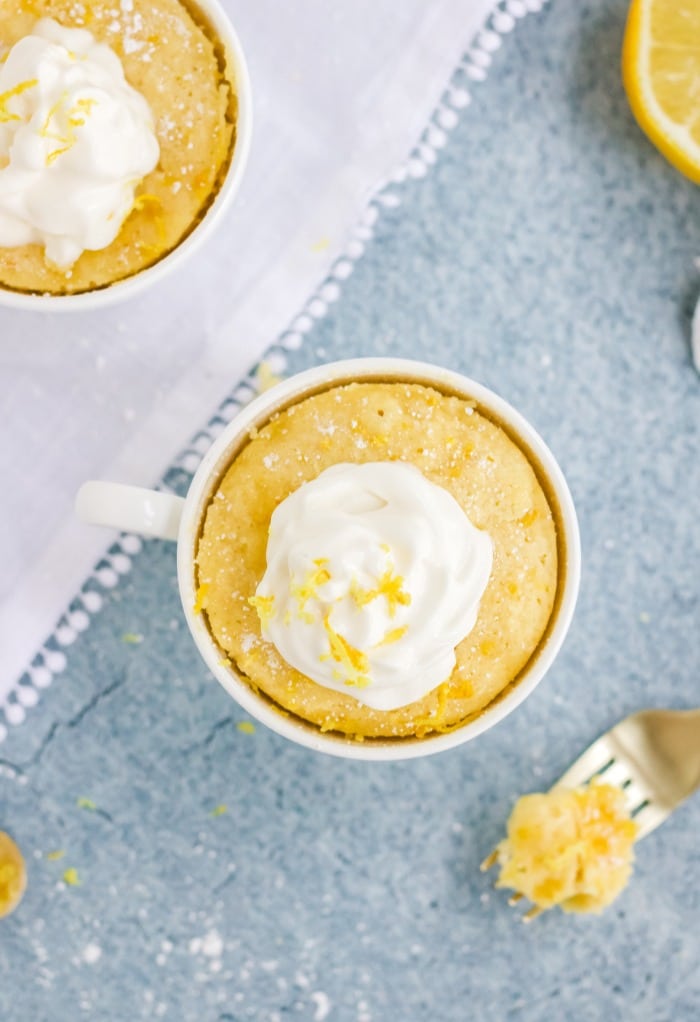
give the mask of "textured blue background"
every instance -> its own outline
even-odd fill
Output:
[[[263,730],[240,732],[241,713],[201,666],[180,619],[173,548],[151,541],[88,632],[71,648],[68,670],[2,747],[0,825],[12,831],[29,858],[30,886],[18,913],[0,924],[0,1018],[5,1022],[168,1019],[185,1022],[330,1018],[334,1022],[458,1022],[469,1019],[696,1020],[700,1003],[699,799],[695,799],[639,847],[636,877],[621,899],[602,919],[547,915],[525,930],[477,867],[500,833],[516,794],[547,786],[589,740],[626,713],[645,705],[691,706],[699,699],[698,565],[700,561],[700,383],[690,364],[687,329],[697,287],[699,193],[659,158],[635,127],[620,89],[618,63],[626,1],[558,2],[510,36],[428,179],[402,187],[403,204],[380,218],[375,237],[333,309],[292,356],[293,368],[354,354],[418,355],[470,373],[518,405],[548,439],[568,476],[580,512],[584,553],[583,587],[574,627],[556,667],[524,707],[490,734],[452,753],[407,764],[361,765],[314,756]],[[59,879],[67,866],[78,868],[82,886],[64,888]],[[98,812],[76,807],[80,796],[94,800]],[[123,642],[125,632],[144,636],[139,645]],[[62,861],[45,859],[51,849],[66,850]]]

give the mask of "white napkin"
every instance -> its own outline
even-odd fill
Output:
[[[407,162],[439,103],[444,103],[431,137],[437,147],[456,118],[454,108],[469,102],[466,91],[442,96],[452,74],[494,5],[494,0],[344,0],[281,4],[268,0],[224,0],[248,55],[255,99],[254,143],[241,195],[218,232],[188,265],[147,295],[99,313],[28,314],[0,309],[0,398],[2,413],[0,535],[0,704],[9,723],[19,723],[24,714],[8,696],[113,536],[78,524],[72,513],[73,496],[83,479],[102,477],[151,486],[255,360],[298,316],[343,251],[359,258],[363,244],[353,232],[372,195],[399,165],[417,177],[425,173],[431,146]],[[486,32],[467,64],[470,78],[480,79],[499,41],[498,33]],[[506,32],[520,15],[541,8],[543,0],[506,0],[495,15]],[[65,655],[57,653],[35,672],[37,685],[46,683],[65,665]],[[311,302],[308,312],[318,316],[339,291],[335,286]],[[90,622],[84,614],[75,620],[78,630]],[[23,691],[24,706],[34,698]]]

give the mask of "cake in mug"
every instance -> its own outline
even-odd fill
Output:
[[[360,382],[337,385],[299,400],[253,431],[222,473],[203,512],[196,556],[197,606],[223,656],[240,676],[282,711],[323,730],[363,739],[419,737],[449,731],[476,717],[513,684],[538,649],[552,615],[559,581],[558,526],[534,465],[506,430],[473,402],[414,382]]]
[[[73,294],[101,288],[142,271],[174,249],[201,220],[217,194],[229,166],[235,140],[236,95],[225,72],[222,48],[196,6],[179,0],[18,0],[0,0],[0,287],[26,293]]]

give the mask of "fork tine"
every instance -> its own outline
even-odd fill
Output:
[[[544,912],[544,909],[537,906],[533,906],[522,916],[522,920],[523,924],[528,924]]]
[[[636,841],[638,841],[645,837],[660,825],[668,817],[668,810],[650,801],[645,801],[636,813],[633,818],[639,829],[637,834]]]
[[[582,788],[595,777],[600,776],[601,780],[618,788],[624,792],[627,809],[631,813],[636,813],[635,819],[639,827],[640,838],[656,827],[666,816],[647,801],[648,796],[632,778],[630,768],[618,759],[618,752],[608,732],[597,739],[574,761],[566,772],[556,781],[551,790],[559,788]],[[545,910],[533,904],[521,917],[524,924],[529,924]],[[481,871],[487,871],[498,862],[498,850],[496,846],[481,864]],[[516,891],[508,897],[507,904],[511,907],[518,905],[525,897]]]
[[[553,787],[575,788],[585,784],[594,776],[602,772],[615,759],[615,755],[606,735],[603,735],[589,746],[557,781]]]
[[[615,759],[601,771],[596,775],[605,783],[619,788],[623,788],[631,782],[631,773],[629,765],[617,759]]]
[[[640,811],[648,802],[648,793],[644,791],[638,784],[633,781],[623,787],[626,808],[631,816]]]
[[[484,859],[480,866],[480,870],[484,872],[492,868],[496,864],[498,856],[498,851],[495,847],[490,854]]]

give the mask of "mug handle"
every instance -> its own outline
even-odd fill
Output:
[[[110,482],[88,481],[82,485],[76,496],[75,509],[77,516],[85,523],[116,528],[122,531],[139,533],[145,536],[176,541],[185,500],[178,496],[134,486]]]

